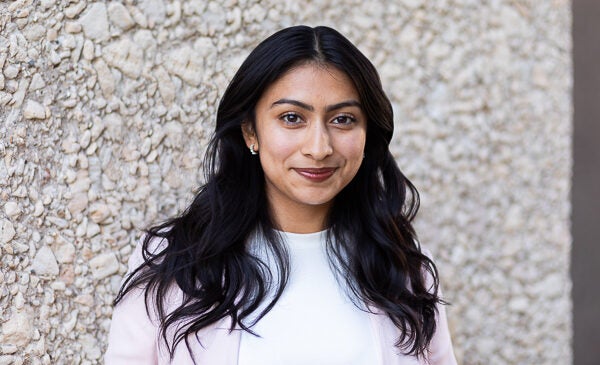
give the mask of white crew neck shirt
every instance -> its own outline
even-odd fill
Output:
[[[367,365],[381,364],[377,350],[369,314],[356,307],[350,299],[345,283],[337,280],[326,255],[325,246],[327,231],[306,234],[299,234],[280,232],[289,252],[291,269],[288,283],[279,301],[252,329],[260,338],[243,330],[241,337],[238,365]],[[253,251],[266,262],[271,262],[259,238],[253,242]]]

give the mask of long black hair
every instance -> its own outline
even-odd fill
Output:
[[[438,276],[434,263],[421,251],[411,222],[419,209],[418,191],[401,172],[388,149],[394,127],[392,106],[384,92],[377,71],[368,59],[348,40],[334,29],[323,27],[294,26],[277,32],[258,45],[245,60],[231,81],[219,104],[214,135],[208,147],[204,165],[206,181],[187,210],[180,215],[149,229],[143,243],[144,263],[129,275],[115,300],[115,305],[135,287],[144,287],[147,312],[153,310],[160,320],[161,333],[172,357],[177,345],[183,340],[190,349],[189,340],[197,331],[229,316],[232,330],[237,326],[251,332],[251,326],[244,319],[260,308],[258,320],[271,309],[284,290],[289,271],[289,260],[268,208],[263,171],[257,158],[248,152],[242,134],[242,123],[254,121],[254,108],[266,88],[295,66],[309,62],[314,62],[336,68],[349,76],[358,92],[367,123],[365,158],[355,177],[335,198],[328,216],[327,251],[330,259],[355,296],[366,307],[387,315],[399,330],[397,345],[404,353],[417,356],[426,354],[436,326],[436,305],[443,302],[438,295]],[[269,268],[248,250],[248,240],[254,232],[260,232],[274,253],[276,267]],[[172,311],[167,311],[166,297],[174,284],[183,292],[183,302]],[[150,246],[157,239],[166,242],[158,252]],[[167,329],[175,335],[168,339]]]

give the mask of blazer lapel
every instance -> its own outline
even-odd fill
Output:
[[[395,345],[396,342],[399,336],[398,329],[388,317],[377,309],[369,308],[371,311],[371,322],[376,343],[378,344],[378,349],[380,356],[380,365],[419,365],[420,363],[416,357],[403,355],[399,349]]]
[[[241,329],[235,328],[230,333],[230,325],[231,321],[229,317],[226,317],[200,332],[199,338],[202,345],[198,344],[198,348],[194,351],[196,355],[196,364],[201,365],[207,364],[214,365],[237,365],[238,361],[238,357],[241,335]]]

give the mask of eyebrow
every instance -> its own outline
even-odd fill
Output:
[[[362,108],[360,103],[358,101],[354,100],[348,100],[343,102],[342,102],[328,106],[326,109],[327,112],[333,111],[339,109],[346,107],[355,107]]]
[[[292,99],[283,98],[276,101],[272,103],[271,108],[277,105],[288,104],[294,105],[309,111],[314,111],[314,107],[310,105],[300,101]],[[349,100],[331,105],[326,107],[326,111],[329,112],[346,107],[356,107],[361,108],[361,104],[355,100]]]

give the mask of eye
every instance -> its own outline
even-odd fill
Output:
[[[356,118],[353,117],[349,115],[340,115],[336,117],[331,121],[335,124],[344,125],[349,125],[355,122],[356,122]]]
[[[290,125],[297,124],[301,121],[301,117],[298,114],[294,113],[286,113],[280,118],[287,124],[292,124]]]

